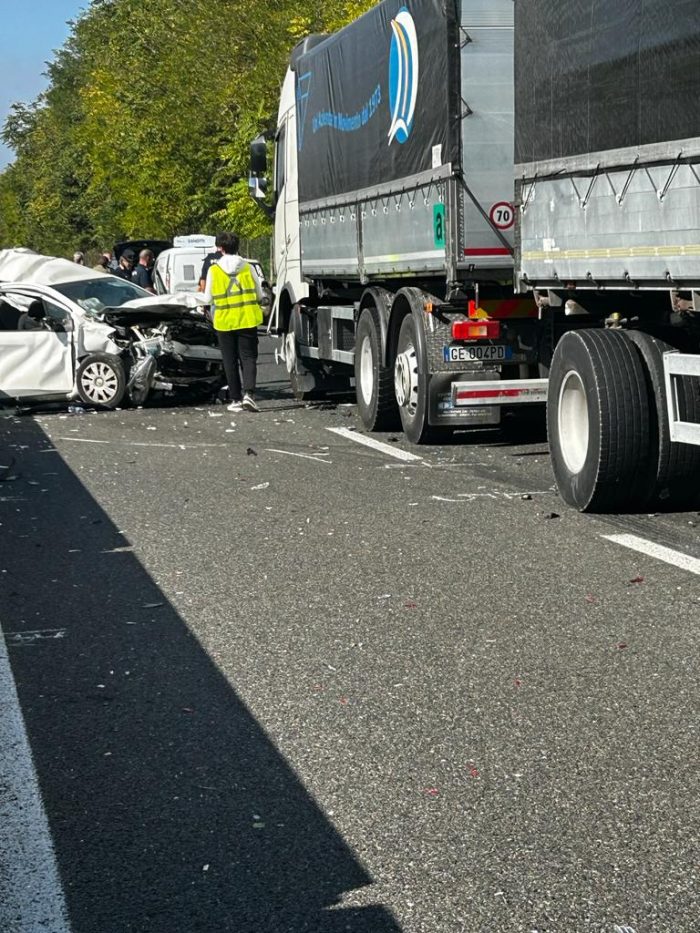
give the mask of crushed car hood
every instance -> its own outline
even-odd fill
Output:
[[[121,305],[118,310],[138,309],[165,308],[178,308],[181,310],[188,310],[201,308],[203,304],[202,295],[184,292],[160,295],[151,295],[147,297],[132,300]]]
[[[187,319],[201,321],[207,320],[202,308],[202,301],[193,294],[187,293],[176,293],[169,295],[155,295],[145,298],[132,300],[114,308],[106,308],[98,314],[98,318],[108,323],[117,326],[128,326],[136,324],[154,324],[160,322]]]

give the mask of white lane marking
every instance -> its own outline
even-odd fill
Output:
[[[678,568],[700,575],[700,560],[684,553],[655,543],[646,539],[630,534],[619,534],[617,535],[601,535],[605,539],[662,561]]]
[[[442,502],[463,504],[472,502],[486,498],[494,500],[504,499],[509,501],[521,499],[524,497],[540,496],[549,494],[550,490],[508,492],[500,490],[495,490],[488,492],[464,493],[457,493],[458,498],[445,497],[437,495],[431,495],[431,499]]]
[[[5,933],[32,933],[39,930],[49,930],[53,933],[70,933],[68,917],[46,814],[41,797],[34,765],[4,638],[0,627],[0,929]]]
[[[218,448],[230,446],[228,444],[218,443],[190,443],[180,444],[149,442],[115,441],[110,441],[63,436],[59,436],[55,440],[95,444],[140,447],[156,447],[178,449],[201,448]]]
[[[331,432],[354,441],[363,445],[379,451],[394,458],[408,462],[421,461],[423,458],[385,443],[350,430],[346,428],[326,428]]]
[[[47,640],[59,640],[65,638],[67,633],[65,629],[44,629],[42,630],[28,630],[17,632],[6,632],[4,636],[7,643],[11,645],[25,645],[34,644],[38,641]]]
[[[91,439],[72,437],[62,437],[60,436],[56,439],[64,441],[71,441],[79,443],[100,444],[109,444],[111,441]]]
[[[323,456],[314,456],[295,452],[269,448],[265,448],[266,451],[284,455],[293,456],[326,464],[330,464],[333,462],[323,458]]]

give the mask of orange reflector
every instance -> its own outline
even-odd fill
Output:
[[[471,319],[485,320],[489,319],[489,313],[481,307],[477,305],[473,299],[468,302],[468,317]]]
[[[500,325],[499,321],[478,320],[458,321],[452,323],[452,337],[456,340],[495,339],[500,338]]]

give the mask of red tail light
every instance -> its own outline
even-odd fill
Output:
[[[500,322],[487,320],[470,320],[468,321],[457,321],[452,323],[452,337],[456,340],[497,339],[500,337]]]

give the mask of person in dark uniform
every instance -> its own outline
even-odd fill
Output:
[[[153,268],[154,254],[150,249],[143,249],[139,254],[139,260],[132,274],[132,280],[138,285],[151,293],[155,294],[151,269]]]
[[[117,268],[113,272],[114,275],[128,281],[132,281],[132,272],[135,256],[134,251],[130,249],[126,249],[120,256]]]

